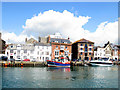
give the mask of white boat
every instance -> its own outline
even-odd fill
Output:
[[[89,64],[91,66],[112,66],[113,64],[112,60],[111,62],[110,59],[99,59],[97,60],[91,60]]]

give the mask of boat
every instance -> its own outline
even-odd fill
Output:
[[[70,60],[69,62],[68,58],[66,58],[62,56],[62,57],[59,58],[61,59],[55,60],[56,59],[51,60],[47,60],[47,63],[48,67],[70,67]]]
[[[104,58],[96,60],[91,60],[89,63],[90,66],[112,66],[113,64],[113,63],[110,59]]]

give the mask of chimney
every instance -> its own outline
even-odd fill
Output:
[[[50,43],[50,35],[48,35],[47,42],[48,43]]]
[[[68,41],[70,39],[68,36]]]
[[[27,38],[25,38],[25,42],[27,42]]]
[[[41,42],[41,37],[38,37],[38,42]]]

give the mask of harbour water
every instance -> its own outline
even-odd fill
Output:
[[[79,66],[75,66],[70,68],[66,68],[42,67],[22,67],[24,68],[18,67],[12,67],[2,68],[2,87],[5,88],[118,88],[118,66],[114,65],[116,66],[108,67],[95,67],[85,66],[87,67]]]

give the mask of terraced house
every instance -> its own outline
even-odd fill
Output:
[[[68,37],[68,39],[61,38],[63,37],[59,34],[61,33],[57,33],[53,35],[50,35],[48,41],[51,45],[52,49],[52,54],[51,59],[55,59],[58,60],[59,59],[61,55],[65,56],[70,59],[68,60],[71,60],[71,49],[72,45]]]
[[[75,60],[73,59],[87,60],[92,60],[94,57],[94,42],[87,40],[83,38],[84,39],[81,39],[77,41],[75,41],[72,45],[72,59]]]

